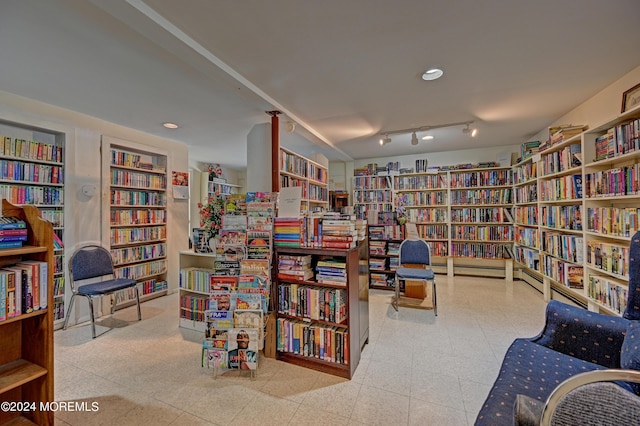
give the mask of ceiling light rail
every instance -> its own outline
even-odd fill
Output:
[[[411,145],[418,145],[419,141],[417,133],[436,129],[459,126],[465,126],[462,130],[464,134],[473,137],[477,136],[478,132],[477,128],[472,128],[471,125],[475,121],[465,121],[461,122],[433,125],[427,125],[414,128],[400,129],[399,130],[385,131],[380,133],[381,137],[379,143],[382,147],[392,141],[391,137],[392,135],[407,134],[411,134]],[[433,139],[433,136],[428,135],[422,138],[425,140]]]

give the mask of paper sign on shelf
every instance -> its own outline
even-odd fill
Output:
[[[277,217],[299,217],[300,215],[302,198],[302,187],[297,186],[295,187],[289,187],[281,188],[279,198]]]

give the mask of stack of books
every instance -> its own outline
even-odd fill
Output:
[[[335,218],[325,215],[322,221],[322,248],[328,248],[349,249],[355,247],[357,243],[358,235],[355,223],[355,218],[346,218],[339,216]]]
[[[304,218],[296,217],[287,218],[279,217],[274,219],[274,229],[273,242],[274,246],[296,247],[300,247],[304,246],[303,242],[304,228]]]
[[[280,255],[278,258],[278,279],[285,281],[303,281],[312,279],[314,275],[311,263],[311,255]]]
[[[384,241],[378,241],[372,240],[369,244],[369,251],[370,255],[376,256],[377,255],[385,255],[386,253],[386,242]]]
[[[17,248],[22,247],[24,241],[27,241],[28,231],[26,227],[26,223],[18,218],[14,217],[0,217],[0,248]]]
[[[331,259],[318,260],[316,267],[316,281],[320,283],[344,286],[346,287],[347,283],[346,264],[343,260]]]

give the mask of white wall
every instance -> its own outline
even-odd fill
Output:
[[[100,193],[90,197],[83,195],[80,189],[83,184],[94,184],[100,189],[102,184],[100,147],[102,135],[130,141],[168,152],[167,166],[169,175],[173,171],[188,171],[188,149],[186,144],[161,138],[117,125],[82,114],[0,91],[0,119],[24,125],[65,133],[65,244],[67,261],[75,248],[87,242],[109,242],[109,235],[102,235],[102,209],[110,207],[102,205]],[[179,276],[179,260],[178,251],[188,249],[188,200],[174,200],[169,189],[167,210],[168,214],[167,242],[168,248],[168,270],[167,279],[170,292],[177,291]],[[86,320],[86,302],[79,300],[80,310],[71,318],[80,321]]]
[[[640,67],[637,67],[577,107],[548,125],[550,126],[564,124],[580,125],[585,124],[592,128],[597,127],[616,118],[621,113],[622,97],[623,93],[640,82]],[[549,137],[547,128],[544,128],[530,140],[546,141]]]

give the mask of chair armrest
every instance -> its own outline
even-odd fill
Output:
[[[550,301],[546,310],[545,326],[540,334],[531,340],[546,347],[571,356],[609,368],[620,368],[620,353],[628,323],[625,319],[592,312],[556,301]]]
[[[575,396],[567,396],[573,400],[564,401],[562,409],[564,413],[559,415],[568,416],[575,420],[576,414],[590,413],[591,420],[596,424],[602,421],[613,420],[611,416],[617,414],[630,417],[629,419],[616,419],[623,422],[618,424],[630,424],[637,420],[637,415],[640,411],[640,398],[628,390],[613,384],[608,384],[595,389],[591,393],[585,387],[585,391]],[[556,409],[561,404],[561,400],[571,392],[585,385],[600,382],[622,381],[640,383],[640,371],[616,369],[612,370],[601,370],[591,371],[575,375],[561,383],[548,397],[541,414],[541,425],[549,425]],[[604,413],[593,406],[599,403],[603,403],[611,409],[614,413]],[[598,420],[594,417],[598,414],[606,416]],[[632,407],[635,412],[630,412]]]

